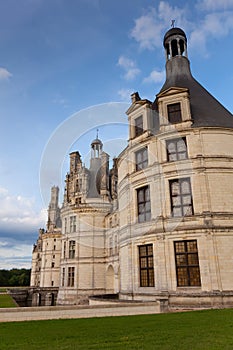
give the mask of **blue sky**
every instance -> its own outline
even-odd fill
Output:
[[[91,140],[96,136],[96,129],[99,125],[101,139],[105,142],[105,150],[113,157],[126,144],[127,134],[127,118],[124,113],[130,102],[130,94],[135,91],[139,91],[141,97],[153,100],[165,80],[165,57],[162,44],[164,34],[170,28],[171,20],[176,19],[176,25],[185,30],[188,38],[188,51],[193,75],[203,85],[232,113],[233,107],[232,91],[233,75],[232,65],[233,45],[233,0],[160,1],[130,0],[111,1],[107,0],[0,0],[0,177],[0,268],[23,267],[30,267],[32,246],[37,236],[37,229],[45,225],[46,211],[50,186],[55,185],[63,186],[63,178],[68,169],[67,155],[72,150],[77,149],[81,151],[84,160],[88,162],[88,154]],[[53,156],[56,164],[52,164]]]

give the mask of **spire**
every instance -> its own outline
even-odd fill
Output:
[[[91,158],[100,158],[102,151],[103,145],[101,141],[98,137],[98,135],[99,129],[97,129],[96,139],[93,140],[91,144],[91,149],[92,151]]]

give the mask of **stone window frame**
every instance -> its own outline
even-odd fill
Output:
[[[174,249],[175,261],[176,271],[177,287],[200,287],[201,285],[200,269],[198,251],[197,240],[183,240],[181,241],[174,241]]]
[[[180,137],[178,138],[174,138],[166,140],[166,141],[167,161],[170,162],[188,159],[188,153],[186,137]],[[169,149],[169,145],[171,144],[174,143],[174,151],[170,151]],[[183,143],[185,147],[185,150],[181,149],[180,148],[179,143]],[[173,158],[175,159],[172,159]]]
[[[70,216],[70,233],[72,233],[76,232],[76,216]]]
[[[187,88],[179,88],[171,88],[157,95],[157,100],[159,113],[160,127],[160,131],[170,130],[171,127],[175,127],[176,129],[181,130],[185,127],[191,127],[193,122],[192,118],[190,102],[189,89]],[[181,120],[176,123],[169,122],[168,111],[168,106],[176,104],[180,102],[181,116]]]
[[[136,189],[137,193],[137,213],[138,223],[147,222],[151,220],[151,208],[150,191],[150,187],[149,185],[145,185],[147,186],[140,187]]]
[[[69,243],[69,259],[73,259],[75,258],[76,242],[75,240],[70,240]]]
[[[63,257],[65,260],[66,257],[66,253],[67,243],[68,242],[64,241],[63,250]]]
[[[182,123],[182,112],[181,103],[179,102],[173,102],[175,103],[171,103],[167,104],[167,110],[168,122],[172,124]]]
[[[172,217],[179,217],[190,216],[194,214],[193,201],[191,182],[191,181],[190,177],[187,177],[183,178],[178,178],[169,180],[170,199],[171,209],[171,213]],[[185,182],[188,183],[189,190],[187,191],[184,190],[184,186]],[[175,186],[175,183],[177,188],[176,190]]]
[[[135,161],[136,171],[138,171],[146,168],[147,166],[148,168],[148,147],[146,146],[141,148],[135,152]],[[140,159],[141,156],[141,161]]]
[[[70,287],[74,287],[75,270],[75,267],[71,266],[69,266],[68,269],[68,277],[67,286]]]
[[[155,286],[154,275],[154,267],[153,244],[143,244],[145,245],[140,245],[138,246],[139,264],[139,275],[140,287],[153,287]]]

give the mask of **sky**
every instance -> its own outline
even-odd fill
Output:
[[[104,150],[113,158],[127,145],[128,132],[126,111],[130,104],[130,94],[138,90],[141,97],[153,101],[165,81],[165,56],[162,43],[164,35],[170,28],[173,18],[176,25],[185,31],[188,39],[188,52],[193,76],[229,110],[233,111],[232,87],[233,79],[232,61],[233,51],[233,0],[160,1],[142,0],[19,0],[0,0],[0,269],[18,267],[30,268],[32,247],[37,238],[37,232],[40,227],[45,227],[51,185],[60,186],[60,203],[62,199],[65,174],[68,170],[68,154],[74,150],[79,150],[84,162],[88,164],[90,144],[96,136],[96,129],[99,128],[99,136],[104,143]]]

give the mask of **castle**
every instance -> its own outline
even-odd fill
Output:
[[[109,170],[109,155],[104,152],[101,140],[97,137],[91,144],[91,156],[89,170],[82,162],[79,152],[71,152],[70,157],[70,168],[65,180],[64,200],[61,209],[58,204],[59,188],[54,186],[51,190],[51,199],[48,210],[47,230],[40,230],[38,240],[33,249],[32,262],[31,285],[35,291],[32,304],[86,304],[92,296],[117,294],[120,300],[155,301],[164,299],[169,306],[233,306],[233,115],[193,78],[187,53],[187,40],[185,32],[179,28],[171,28],[164,36],[164,47],[166,55],[166,80],[153,102],[141,98],[137,92],[131,95],[132,102],[127,112],[129,127],[128,145],[113,162],[113,167]]]

